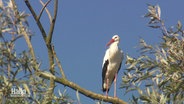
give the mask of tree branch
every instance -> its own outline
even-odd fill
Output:
[[[47,37],[46,43],[48,51],[49,58],[50,64],[50,71],[53,75],[55,73],[54,70],[54,66],[53,68],[54,62],[54,57],[51,43],[54,29],[56,19],[57,15],[58,5],[58,0],[55,0],[54,5],[54,14],[51,25],[50,26],[50,30]]]
[[[43,0],[40,0],[40,2],[44,8],[41,9],[44,10],[45,9],[47,14],[48,14],[49,19],[50,21],[50,25],[52,21],[52,19],[51,15],[49,11],[46,7],[47,5],[51,0],[47,1],[45,5],[42,1]]]
[[[43,36],[45,43],[47,39],[47,37],[46,33],[40,21],[37,16],[30,3],[29,4],[29,0],[24,0],[25,2],[25,3],[33,16],[33,17],[35,20],[42,34],[42,38]]]
[[[52,0],[48,0],[45,4],[40,0],[41,5],[42,3],[43,8],[42,8],[38,17],[37,20],[40,20],[40,18],[44,10],[45,8],[47,12],[49,17],[50,21],[52,20],[50,13],[46,7],[50,2]]]
[[[63,70],[60,62],[58,58],[54,49],[54,46],[52,46],[52,49],[54,57],[60,70],[61,74],[63,78],[67,78],[66,77],[64,73],[64,70]]]
[[[39,76],[41,77],[49,80],[52,79],[56,82],[69,87],[72,89],[77,91],[85,96],[90,98],[94,100],[99,100],[112,103],[115,104],[127,104],[126,102],[118,98],[116,98],[108,96],[108,97],[101,94],[98,94],[91,91],[85,89],[74,83],[70,81],[65,78],[60,78],[53,75],[49,73],[41,72],[39,72]]]
[[[47,44],[50,43],[51,43],[52,38],[55,24],[56,19],[57,15],[58,7],[58,0],[55,0],[54,5],[54,15],[51,23],[50,28],[47,39]]]

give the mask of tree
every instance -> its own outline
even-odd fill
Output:
[[[142,39],[140,39],[140,47],[141,55],[137,58],[131,58],[133,57],[127,55],[127,61],[126,59],[127,68],[127,72],[125,72],[125,76],[122,77],[122,88],[125,88],[127,93],[133,91],[138,91],[139,95],[137,97],[133,95],[132,98],[131,103],[133,103],[138,104],[139,102],[155,104],[167,104],[165,103],[182,104],[184,101],[184,47],[184,31],[183,31],[181,22],[179,20],[175,27],[168,30],[166,28],[164,22],[161,18],[161,10],[159,6],[148,5],[148,12],[145,16],[146,18],[150,18],[149,27],[156,29],[160,29],[162,33],[162,42],[155,46],[149,45]]]
[[[38,15],[34,9],[29,0],[24,0],[25,4],[30,11],[41,33],[42,38],[46,47],[48,54],[49,65],[49,69],[45,71],[40,67],[41,63],[37,57],[31,42],[32,34],[30,29],[29,31],[29,21],[27,21],[28,14],[25,13],[18,10],[15,0],[11,0],[6,4],[1,1],[0,14],[0,82],[0,98],[1,103],[7,103],[5,104],[14,103],[38,103],[45,104],[56,103],[69,104],[76,102],[68,96],[65,91],[54,93],[55,88],[57,83],[61,84],[70,88],[76,90],[77,94],[80,93],[90,98],[95,100],[99,100],[99,103],[108,102],[115,104],[125,104],[127,103],[118,98],[109,97],[99,94],[93,92],[81,87],[73,82],[68,80],[65,74],[59,59],[58,58],[54,48],[54,44],[52,44],[52,40],[54,28],[57,16],[58,4],[58,0],[49,0],[45,3],[41,0],[39,1],[43,6]],[[127,93],[133,91],[138,91],[140,95],[132,97],[131,103],[137,103],[140,101],[147,103],[181,103],[184,101],[183,97],[184,91],[183,83],[184,57],[184,41],[183,34],[182,25],[179,21],[175,29],[171,28],[169,31],[165,28],[163,20],[160,19],[161,11],[159,6],[155,6],[149,5],[149,13],[144,16],[152,18],[149,23],[151,28],[158,28],[162,30],[163,37],[163,42],[158,44],[158,46],[154,47],[150,45],[147,45],[145,41],[142,38],[140,42],[141,46],[141,56],[137,58],[133,58],[127,55],[126,63],[127,65],[127,71],[122,78],[122,88],[125,88]],[[47,33],[40,19],[42,17],[43,11],[46,11],[49,19],[50,27],[49,31]],[[15,45],[17,41],[20,41],[20,39],[24,39],[28,49],[20,52],[16,50]],[[47,7],[53,1],[53,15]],[[56,74],[55,68],[58,67],[60,70],[59,74]],[[16,95],[19,97],[13,97]]]

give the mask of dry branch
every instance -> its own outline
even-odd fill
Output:
[[[54,46],[52,46],[52,50],[53,50],[54,57],[60,70],[61,74],[63,78],[67,78],[66,77],[64,73],[64,71],[58,58],[54,49]]]
[[[122,100],[121,99],[108,96],[108,97],[101,94],[98,94],[91,91],[87,90],[72,82],[64,78],[60,78],[48,73],[40,72],[39,73],[40,77],[44,78],[49,80],[52,79],[56,82],[71,88],[72,89],[77,91],[85,96],[90,98],[94,100],[98,100],[106,102],[109,102],[115,104],[128,104]]]
[[[46,7],[49,3],[51,0],[49,0],[44,4],[42,0],[40,0],[40,4],[41,3],[43,7],[41,11],[39,16],[38,17],[39,20],[41,16],[43,11],[45,10],[43,9],[45,9],[48,15],[50,22],[51,25],[52,18],[51,15],[49,11]]]
[[[25,3],[28,8],[33,16],[33,17],[35,20],[42,34],[42,38],[43,36],[45,43],[46,41],[47,36],[45,31],[42,25],[42,24],[38,18],[36,14],[29,1],[30,0],[24,0]]]

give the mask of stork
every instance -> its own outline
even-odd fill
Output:
[[[111,40],[107,43],[108,49],[107,49],[103,60],[102,71],[102,88],[103,92],[106,92],[106,96],[108,96],[109,88],[110,90],[111,85],[113,82],[114,80],[114,97],[116,97],[116,85],[117,75],[121,67],[121,65],[123,58],[123,52],[118,46],[118,45],[120,41],[120,37],[118,35],[114,35]]]

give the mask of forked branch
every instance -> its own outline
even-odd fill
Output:
[[[24,0],[25,3],[33,16],[33,17],[35,20],[42,34],[42,38],[43,36],[45,43],[47,39],[46,31],[45,33],[45,31],[42,25],[42,24],[38,18],[37,15],[31,5],[29,1],[30,0]]]

